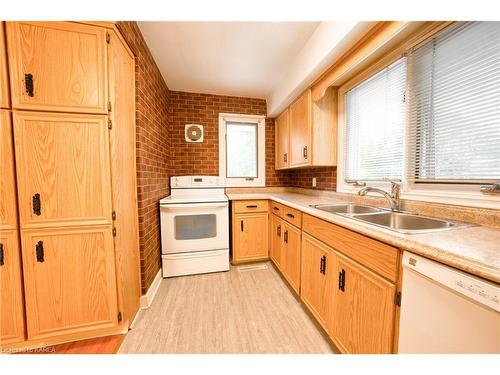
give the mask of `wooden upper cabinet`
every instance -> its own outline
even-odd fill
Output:
[[[26,300],[26,312],[28,339],[40,339],[82,332],[104,328],[111,328],[117,325],[118,317],[115,272],[115,261],[111,229],[111,225],[102,226],[59,229],[25,230],[21,232],[22,237],[24,281]]]
[[[275,169],[281,169],[289,167],[289,111],[287,108],[275,121]]]
[[[289,107],[290,137],[290,167],[306,166],[311,164],[312,159],[311,154],[312,128],[311,89],[309,89]]]
[[[9,60],[11,89],[12,107],[18,109],[87,113],[107,113],[107,82],[106,29],[82,24],[66,22],[7,22],[7,41]]]
[[[301,287],[300,292],[302,300],[325,330],[328,330],[327,325],[332,299],[331,287],[333,282],[334,264],[332,264],[335,259],[333,250],[321,242],[303,232],[302,237]]]
[[[9,102],[8,81],[7,65],[6,50],[4,32],[4,23],[0,21],[0,108],[9,108]]]
[[[2,261],[0,263],[0,347],[24,340],[24,306],[22,284],[20,253],[17,229],[8,231],[0,231],[0,250],[2,257]]]
[[[341,351],[352,354],[383,354],[392,352],[394,317],[395,312],[394,297],[396,289],[395,285],[389,282],[355,262],[341,255],[338,255],[336,265],[335,273],[338,277],[339,281],[334,289],[334,297],[333,310],[329,324],[329,331],[332,338]]]
[[[313,102],[311,96],[311,89],[309,89],[275,120],[275,168],[280,169],[318,166],[335,166],[337,162],[337,119],[338,97],[336,88],[330,86],[319,100]]]
[[[21,228],[59,226],[110,224],[112,211],[109,163],[109,143],[106,116],[24,112],[14,112],[14,135],[16,155],[18,196]]]
[[[269,226],[268,221],[268,212],[263,213],[239,214],[233,215],[233,262],[237,263],[242,262],[258,260],[262,260],[268,258],[268,230]]]
[[[123,307],[123,318],[124,322],[132,320],[140,305],[140,273],[138,226],[138,214],[136,181],[135,126],[135,64],[133,55],[122,42],[118,34],[111,33],[110,42],[108,46],[109,64],[109,95],[113,110],[110,114],[111,124],[116,124],[110,131],[110,140],[112,191],[112,201],[113,209],[116,213],[116,218],[113,223],[116,228],[116,235],[114,239],[117,255],[119,275],[119,288],[122,292],[120,296]]]
[[[12,134],[12,129],[10,117],[10,112],[5,110],[0,110],[0,198],[0,230],[10,230],[18,228],[17,221],[16,190],[15,179]]]

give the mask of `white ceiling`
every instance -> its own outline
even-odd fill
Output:
[[[287,71],[288,66],[300,52],[320,23],[316,22],[138,22],[141,31],[168,86],[171,90],[262,98],[269,98],[277,84],[281,82]]]

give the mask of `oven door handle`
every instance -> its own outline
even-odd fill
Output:
[[[229,203],[225,202],[218,202],[210,203],[206,202],[208,203],[198,203],[176,204],[167,204],[161,205],[159,206],[163,209],[173,210],[191,208],[189,209],[208,208],[218,208],[227,207]]]

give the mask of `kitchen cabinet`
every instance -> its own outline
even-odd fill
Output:
[[[14,117],[14,134],[16,154],[19,206],[21,228],[102,224],[111,224],[111,200],[109,148],[109,139],[106,115],[83,115],[30,112],[15,112]]]
[[[0,230],[0,278],[1,282],[0,297],[0,317],[1,321],[0,328],[0,348],[8,344],[19,342],[24,340],[24,308],[20,253],[17,230]]]
[[[27,329],[28,339],[41,339],[116,326],[118,321],[115,269],[111,225],[90,227],[31,229],[22,231],[23,264],[26,307]]]
[[[301,230],[287,223],[284,223],[283,228],[283,239],[281,253],[281,269],[285,277],[297,294],[299,294],[300,288],[301,258]]]
[[[307,90],[279,116],[275,119],[275,141],[276,145],[275,156],[275,169],[281,169],[320,166],[335,166],[337,162],[337,114],[338,100],[336,87],[329,87],[324,95],[316,101],[312,101],[311,94],[311,88]]]
[[[6,48],[5,44],[4,27],[4,22],[0,21],[0,108],[9,108],[9,97],[8,84],[7,61]]]
[[[108,114],[111,127],[109,131],[110,145],[111,177],[111,193],[113,212],[113,223],[115,231],[114,244],[117,261],[117,277],[119,297],[122,307],[122,316],[124,324],[131,323],[140,306],[140,261],[139,257],[138,212],[136,176],[136,157],[135,146],[136,142],[135,119],[135,60],[132,53],[123,40],[119,33],[110,31],[108,47],[109,95],[112,111]]]
[[[350,259],[339,254],[332,270],[334,275],[338,275],[338,282],[333,294],[333,302],[329,325],[329,332],[333,340],[342,352],[353,354],[361,353],[366,354],[383,354],[392,352],[395,307],[394,302],[394,297],[396,289],[395,285]]]
[[[106,40],[107,32],[105,28],[69,22],[26,22],[6,22],[10,75],[12,108],[19,109],[87,113],[107,113],[108,101],[107,91]]]
[[[11,115],[9,111],[5,110],[0,110],[0,198],[0,230],[12,230],[17,229],[17,216],[16,193],[13,146],[12,134]]]
[[[260,204],[259,201],[237,201],[233,202],[232,231],[232,263],[238,263],[265,260],[269,258],[269,233],[268,210],[268,202],[263,199],[264,204]]]
[[[311,157],[312,119],[311,96],[311,91],[308,90],[289,107],[290,135],[289,143],[290,145],[290,167],[295,167],[309,165],[311,164]]]
[[[301,275],[300,293],[301,299],[316,319],[325,330],[328,331],[328,315],[331,308],[332,299],[333,273],[335,269],[334,258],[334,253],[332,249],[323,243],[303,232],[302,238]]]
[[[289,111],[287,108],[281,115],[276,118],[275,123],[275,169],[281,169],[288,168],[290,164],[289,163]]]
[[[283,242],[282,233],[284,225],[284,220],[275,215],[271,215],[271,222],[270,245],[271,245],[270,250],[270,257],[271,259],[278,269],[282,270],[282,244]]]

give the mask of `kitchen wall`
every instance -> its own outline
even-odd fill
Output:
[[[243,114],[266,115],[266,101],[262,99],[202,94],[175,91],[171,91],[169,100],[172,112],[172,117],[170,123],[171,149],[171,175],[218,175],[219,171],[218,154],[219,150],[218,133],[218,113],[234,113]],[[287,181],[287,173],[274,171],[274,122],[270,118],[266,123],[266,185],[271,186],[283,186]],[[184,136],[184,126],[189,123],[200,124],[204,126],[204,143],[186,143]]]
[[[314,167],[316,168],[296,169],[289,171],[287,181],[287,186],[303,188],[308,188],[318,190],[329,190],[336,191],[336,167]],[[316,176],[316,187],[312,187],[312,178]]]
[[[135,79],[136,89],[136,141],[139,226],[142,292],[145,293],[151,284],[160,267],[160,242],[158,200],[169,194],[170,160],[170,149],[169,122],[171,117],[169,101],[169,91],[136,23],[127,21],[117,23],[118,28],[136,57],[136,75]]]

